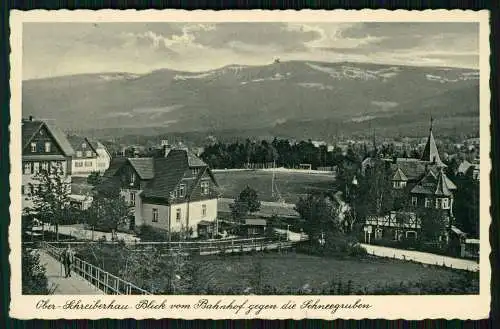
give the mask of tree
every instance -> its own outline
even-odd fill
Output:
[[[455,222],[458,228],[474,237],[479,237],[479,199],[480,195],[479,190],[479,181],[473,178],[473,168],[470,168],[466,174],[462,176],[458,176],[455,180],[457,188],[453,205],[453,210],[455,218]]]
[[[321,233],[332,232],[337,232],[340,228],[339,215],[340,207],[335,198],[322,193],[309,194],[306,198],[300,197],[294,208],[306,222],[304,226],[304,232],[308,234],[312,238],[318,238]]]
[[[120,196],[119,191],[114,190],[105,194],[101,193],[95,196],[91,205],[88,211],[88,223],[93,229],[98,228],[106,230],[111,230],[114,236],[119,226],[127,222],[131,213],[131,209],[121,194]]]
[[[261,203],[258,199],[258,194],[255,190],[248,186],[239,194],[239,196],[234,200],[234,204],[230,204],[231,211],[234,219],[240,219],[249,213],[252,213],[260,210]]]
[[[41,170],[34,178],[38,181],[38,185],[32,185],[32,191],[33,207],[28,209],[28,213],[32,214],[45,223],[49,223],[55,226],[56,232],[56,240],[59,240],[59,225],[68,219],[71,208],[69,196],[71,191],[71,183],[69,177],[65,175],[63,167],[59,166]]]
[[[430,208],[422,208],[417,211],[416,217],[420,219],[421,225],[421,236],[422,240],[429,242],[434,242],[438,241],[439,237],[446,231],[447,225],[447,219],[445,213],[442,209]]]
[[[40,256],[36,251],[28,249],[24,247],[22,249],[22,293],[28,295],[47,295],[49,292],[48,286],[48,282],[47,278],[45,274],[45,267],[40,264]]]
[[[102,182],[102,178],[99,172],[95,171],[94,170],[87,178],[87,183],[93,186],[97,186],[98,185]]]

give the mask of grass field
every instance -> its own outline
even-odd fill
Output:
[[[215,172],[214,175],[219,185],[223,198],[236,198],[241,191],[248,185],[257,191],[261,201],[278,201],[272,195],[272,171],[228,171],[226,172]],[[333,191],[335,179],[333,175],[323,174],[317,174],[282,172],[277,172],[275,180],[277,186],[282,196],[286,203],[295,203],[301,195],[303,196],[313,191]]]
[[[281,255],[277,253],[269,253],[261,257],[257,255],[230,256],[225,259],[218,257],[200,259],[205,265],[209,264],[217,274],[213,283],[214,290],[231,291],[242,291],[251,284],[257,274],[255,273],[256,263],[261,258],[262,277],[265,284],[276,288],[280,291],[287,291],[291,288],[309,287],[313,291],[322,291],[328,288],[332,281],[341,282],[345,286],[348,281],[352,281],[352,294],[363,292],[368,294],[379,291],[388,285],[392,287],[406,286],[406,293],[426,293],[418,289],[410,287],[415,284],[429,287],[448,288],[453,285],[452,282],[459,282],[457,293],[471,292],[478,293],[476,282],[468,281],[469,287],[463,285],[464,277],[463,273],[435,267],[425,267],[421,264],[412,263],[379,258],[357,259],[342,259],[328,258],[295,253]]]

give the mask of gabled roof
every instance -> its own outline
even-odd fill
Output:
[[[397,181],[408,181],[408,179],[401,169],[401,168],[398,167],[392,179],[392,180]]]
[[[189,167],[205,167],[208,165],[203,161],[197,156],[193,153],[187,150],[186,150],[188,162]]]
[[[472,166],[472,164],[466,160],[463,160],[460,164],[457,169],[457,173],[464,174],[466,173],[468,169]]]
[[[80,149],[82,144],[84,143],[90,146],[91,149],[96,153],[97,153],[96,149],[89,140],[85,137],[74,135],[68,135],[66,137],[71,146],[74,150],[79,149]]]
[[[452,195],[452,190],[455,190],[456,188],[455,184],[447,177],[442,169],[437,174],[430,170],[413,188],[410,193],[419,194],[424,194],[440,196],[448,196]]]
[[[137,173],[141,179],[146,180],[152,179],[154,176],[154,165],[153,158],[128,158],[128,160],[131,165]]]
[[[74,151],[66,137],[65,134],[54,125],[38,120],[22,120],[22,137],[23,149],[29,144],[35,135],[39,131],[45,126],[47,130],[52,136],[61,149],[61,150],[65,156],[72,156],[74,153]]]
[[[144,197],[165,198],[170,198],[170,192],[175,189],[183,177],[184,173],[188,168],[187,153],[185,150],[171,150],[166,158],[154,158],[154,178],[149,182],[144,190]]]

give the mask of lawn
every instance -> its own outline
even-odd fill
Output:
[[[351,293],[381,294],[380,290],[387,286],[395,287],[404,286],[408,293],[420,294],[429,293],[413,287],[418,286],[437,287],[437,289],[444,289],[451,288],[453,282],[458,293],[471,292],[478,293],[477,281],[468,279],[469,287],[463,286],[464,279],[469,277],[467,273],[454,271],[442,268],[424,266],[420,264],[380,258],[354,259],[342,259],[328,258],[297,253],[290,253],[283,255],[276,253],[269,253],[262,257],[255,255],[231,256],[224,258],[217,257],[198,259],[207,266],[212,267],[217,275],[213,281],[215,290],[230,291],[242,291],[251,284],[257,275],[255,270],[256,264],[260,260],[261,275],[265,284],[283,292],[305,287],[313,292],[327,291],[332,282],[341,283],[345,287],[350,279],[352,287]]]
[[[228,171],[226,172],[215,172],[214,175],[219,185],[223,198],[236,198],[241,191],[248,185],[257,191],[260,199],[263,201],[277,201],[272,195],[272,171]],[[313,191],[333,191],[335,179],[333,175],[323,174],[317,174],[281,172],[277,172],[275,182],[282,196],[286,203],[295,203],[301,195],[303,196]]]
[[[284,253],[268,252],[267,253],[218,256],[194,256],[190,259],[186,259],[187,264],[194,264],[199,274],[195,289],[203,289],[194,291],[188,286],[183,293],[216,294],[243,294],[249,292],[259,294],[415,294],[478,294],[478,274],[402,261],[369,256],[364,258],[341,258],[323,257],[293,252]],[[109,271],[120,276],[131,274],[130,271],[123,271],[131,262],[128,257],[148,262],[148,266],[127,279],[142,287],[156,293],[169,293],[163,289],[168,286],[169,269],[172,260],[166,255],[158,256],[151,253],[140,255],[135,254],[125,247],[106,245],[101,247],[80,245],[76,255]],[[186,283],[190,282],[188,273]]]

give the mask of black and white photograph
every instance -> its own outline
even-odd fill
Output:
[[[18,125],[18,182],[11,181],[20,201],[17,223],[21,295],[76,296],[73,306],[78,309],[85,297],[104,302],[107,295],[154,296],[230,296],[292,296],[304,297],[312,311],[320,308],[319,299],[306,296],[472,296],[489,295],[489,282],[483,282],[482,270],[489,270],[488,256],[482,248],[488,243],[489,211],[489,132],[482,133],[483,120],[489,120],[488,98],[484,104],[483,64],[481,32],[485,23],[477,19],[438,20],[321,20],[232,21],[212,20],[177,21],[145,20],[115,21],[106,19],[23,21],[20,35],[19,112],[10,125]]]

